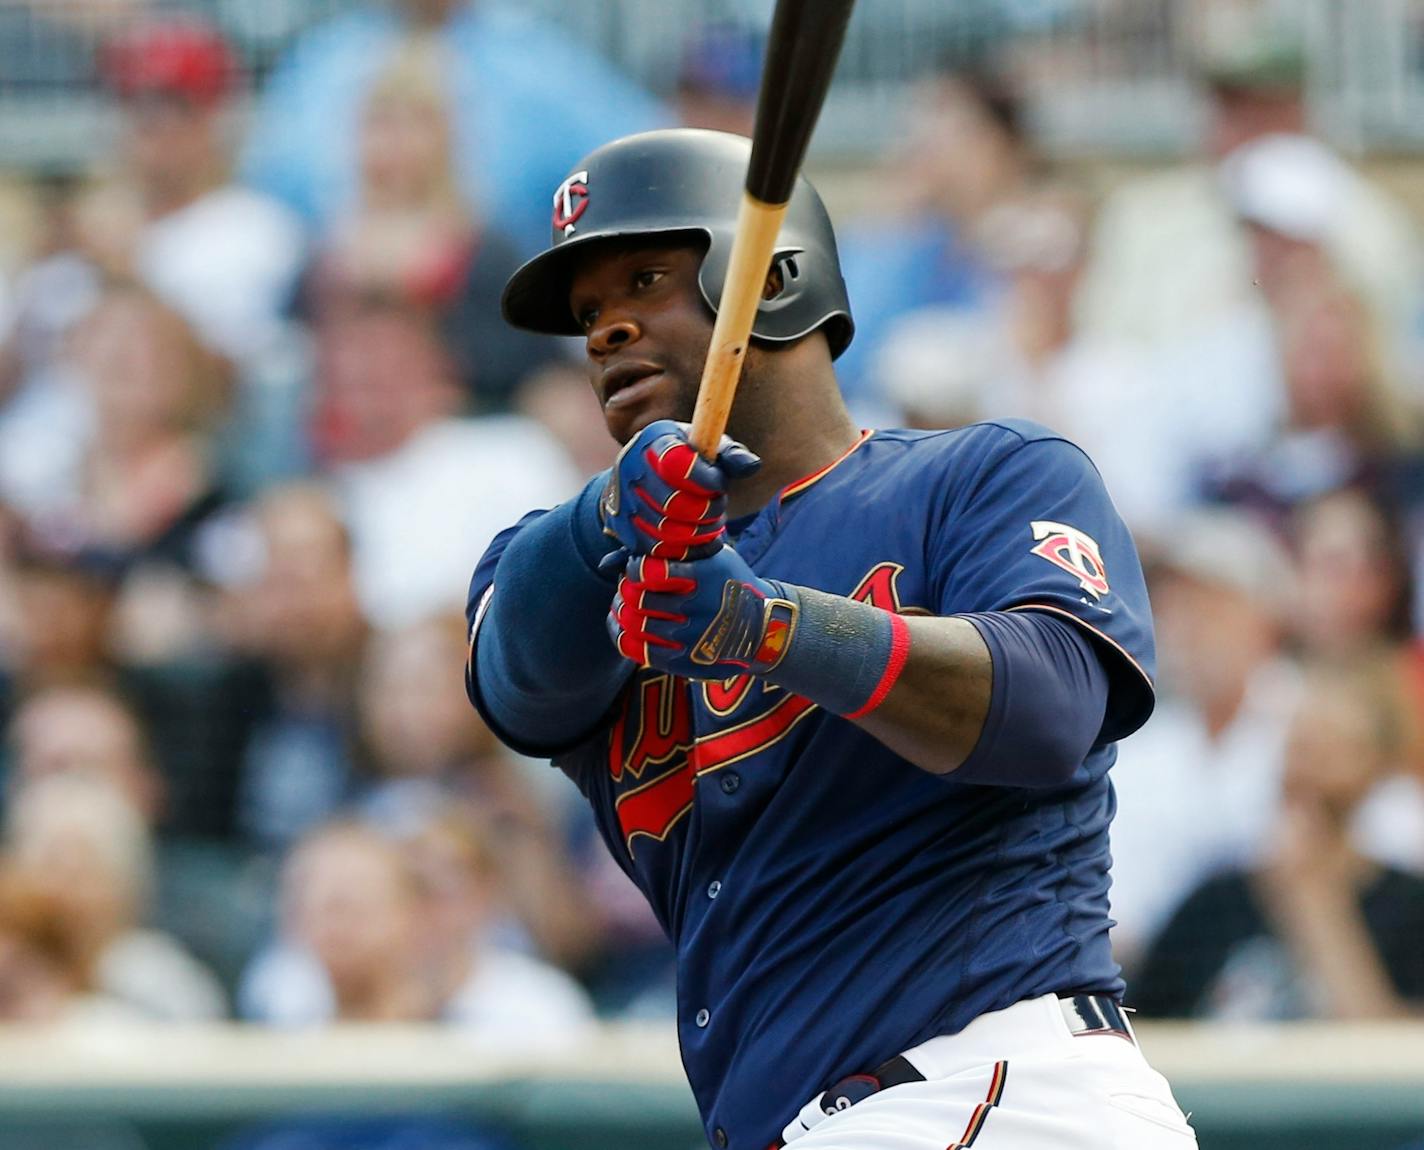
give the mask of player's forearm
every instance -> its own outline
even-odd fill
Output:
[[[988,650],[977,630],[963,619],[915,617],[905,619],[910,641],[909,657],[896,683],[876,709],[855,721],[898,754],[922,768],[938,775],[953,772],[969,758],[980,738],[992,695],[993,669]]]
[[[600,536],[594,505],[601,482],[594,480],[582,495],[523,528],[499,559],[485,615],[476,633],[474,690],[500,730],[522,742],[544,746],[558,744],[589,729],[610,706],[632,669],[611,647],[604,623],[616,581],[596,566],[611,544]]]
[[[1107,697],[1107,676],[1089,641],[1069,623],[1032,612],[946,618],[893,616],[868,605],[798,588],[790,590],[799,603],[797,630],[783,660],[766,677],[856,721],[893,750],[925,770],[991,785],[1051,786],[1063,783],[1082,762],[1101,728]]]

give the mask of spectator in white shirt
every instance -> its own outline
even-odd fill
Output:
[[[1122,744],[1112,776],[1119,806],[1112,833],[1114,946],[1117,958],[1129,968],[1178,904],[1203,878],[1229,866],[1246,865],[1259,848],[1276,809],[1285,742],[1300,693],[1298,672],[1285,653],[1285,610],[1294,573],[1288,557],[1262,526],[1237,513],[1222,510],[1196,513],[1167,530],[1150,582],[1156,620],[1161,698],[1151,723]]]
[[[367,616],[377,628],[397,627],[445,610],[462,609],[470,570],[495,533],[533,508],[551,506],[576,492],[580,477],[559,444],[534,421],[518,416],[461,417],[462,392],[432,317],[421,309],[395,302],[353,300],[334,307],[319,322],[314,442],[343,499],[353,542],[357,589]]]

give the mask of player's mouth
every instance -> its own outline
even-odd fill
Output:
[[[656,365],[644,362],[618,364],[603,371],[600,380],[599,392],[605,410],[637,403],[655,389],[663,377],[663,370]]]

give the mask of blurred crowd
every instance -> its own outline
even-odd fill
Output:
[[[83,1023],[234,1018],[289,1028],[343,1020],[434,1020],[509,1044],[565,1043],[600,1017],[661,1017],[674,1009],[670,948],[561,775],[501,749],[463,698],[463,595],[473,564],[497,529],[575,492],[613,453],[573,345],[512,331],[498,317],[504,278],[546,239],[548,195],[577,156],[612,137],[670,123],[749,130],[761,46],[733,29],[691,35],[674,96],[656,100],[568,34],[490,1],[370,0],[300,35],[254,93],[219,30],[195,17],[136,10],[107,36],[88,79],[121,109],[122,129],[89,169],[31,174],[26,255],[0,277],[0,1019]],[[838,366],[846,395],[867,426],[950,427],[981,418],[1033,417],[1081,444],[1101,469],[1148,562],[1160,654],[1158,715],[1119,750],[1113,898],[1118,952],[1143,1015],[1208,1018],[1391,1017],[1424,1007],[1424,596],[1424,270],[1417,219],[1314,133],[1303,97],[1306,59],[1288,27],[1261,20],[1203,37],[1197,74],[1208,123],[1195,157],[1106,185],[1041,153],[1029,115],[1053,73],[1011,51],[951,60],[916,86],[910,128],[869,176],[874,208],[837,221],[858,334]]]

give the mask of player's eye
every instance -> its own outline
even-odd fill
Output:
[[[589,308],[576,313],[576,322],[579,328],[584,332],[588,332],[596,321],[598,316],[597,309]]]
[[[635,285],[640,289],[650,287],[664,277],[666,270],[659,268],[646,268],[638,270],[634,278]]]

